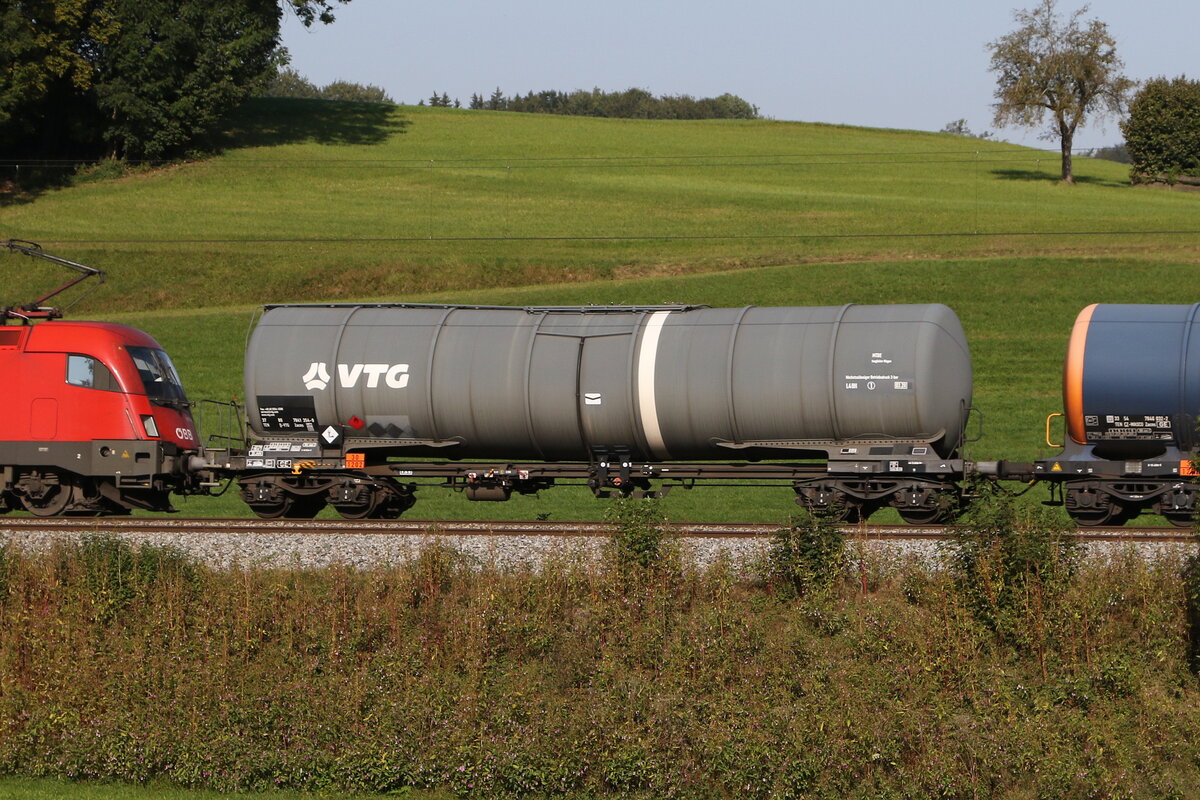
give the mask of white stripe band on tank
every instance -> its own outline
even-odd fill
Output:
[[[670,459],[663,439],[657,410],[655,384],[655,375],[658,347],[663,326],[671,311],[657,311],[652,313],[644,326],[637,367],[637,392],[640,417],[645,440],[653,456],[660,459]]]

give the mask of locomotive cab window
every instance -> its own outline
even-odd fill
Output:
[[[126,348],[133,361],[141,379],[146,394],[152,401],[165,405],[182,404],[187,402],[178,374],[168,355],[164,351],[151,348],[130,346]]]
[[[68,354],[67,363],[66,382],[71,385],[108,391],[121,391],[111,371],[100,361],[90,356],[75,354]]]

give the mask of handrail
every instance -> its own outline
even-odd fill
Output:
[[[1056,417],[1061,417],[1065,415],[1061,413],[1053,413],[1047,416],[1045,424],[1045,441],[1048,446],[1054,448],[1062,448],[1065,446],[1065,442],[1056,444],[1051,441],[1050,434],[1051,420]]]

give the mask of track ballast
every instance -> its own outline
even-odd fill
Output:
[[[0,519],[0,529],[16,533],[131,533],[287,535],[482,536],[601,537],[613,535],[616,525],[599,521],[549,521],[342,520],[338,519],[295,520],[266,520],[243,518],[115,517],[93,518],[18,518]],[[1186,543],[1196,540],[1191,531],[1174,527],[1095,527],[1075,530],[1076,539],[1085,542]],[[667,533],[687,539],[751,539],[771,537],[781,525],[769,523],[717,523],[671,522],[665,525]],[[872,540],[951,540],[958,527],[949,525],[927,526],[866,524],[843,526],[843,532],[850,537]]]

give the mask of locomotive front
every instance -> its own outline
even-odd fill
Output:
[[[3,475],[0,509],[21,508],[37,515],[127,513],[132,509],[171,510],[169,491],[187,486],[187,459],[198,450],[198,439],[185,394],[171,359],[152,337],[134,328],[109,323],[49,321],[34,325],[0,327],[0,374],[11,389],[0,396],[0,441]]]

